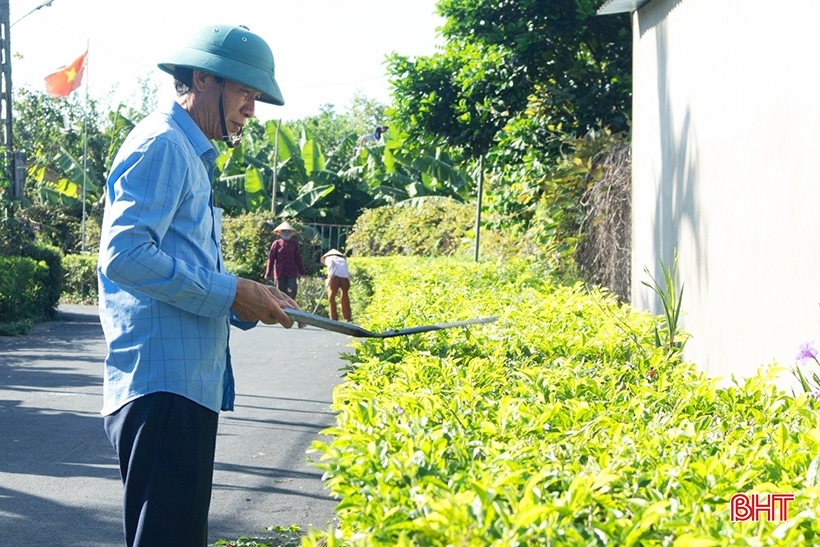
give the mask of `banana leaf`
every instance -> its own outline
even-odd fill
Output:
[[[264,179],[256,168],[248,168],[245,173],[245,190],[247,209],[249,211],[260,209],[268,198],[268,192],[266,191]]]
[[[306,173],[311,177],[315,172],[325,170],[325,159],[320,147],[314,140],[307,140],[302,149],[301,156],[304,162]]]
[[[254,211],[264,204],[269,197],[265,187],[264,179],[256,168],[248,168],[244,174],[228,176],[222,176],[214,182],[214,196],[216,204],[221,207],[233,209],[240,213]]]
[[[72,204],[82,201],[84,172],[82,162],[78,160],[61,146],[59,151],[50,163],[50,169],[42,168],[34,168],[29,170],[29,174],[37,185],[37,191],[41,199],[47,204]],[[86,199],[96,203],[102,199],[103,186],[90,169],[85,172]],[[57,180],[52,180],[56,174]]]
[[[310,181],[309,183],[303,186],[298,197],[292,201],[284,205],[281,211],[280,215],[284,217],[296,217],[302,212],[311,207],[324,198],[331,194],[335,189],[335,185],[314,186],[314,182]]]
[[[283,124],[279,126],[278,138],[278,159],[280,163],[287,161],[293,155],[299,156],[301,152],[300,148],[290,129]],[[265,127],[265,133],[271,146],[276,147],[276,122],[268,121]]]
[[[339,144],[336,149],[326,160],[326,164],[325,169],[337,172],[344,170],[348,168],[348,160],[352,155],[356,145],[357,137],[355,133],[348,133]]]

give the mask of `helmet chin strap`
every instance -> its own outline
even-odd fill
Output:
[[[224,113],[223,94],[220,92],[219,105],[219,111],[222,134],[221,140],[225,142],[229,148],[236,148],[241,142],[243,127],[236,133],[232,134],[228,132]],[[223,84],[223,90],[224,88],[224,82]]]

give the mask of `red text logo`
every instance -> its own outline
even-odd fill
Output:
[[[759,521],[761,513],[765,514],[766,521],[784,521],[788,520],[789,503],[795,499],[795,495],[790,493],[749,494],[739,493],[732,496],[730,503],[730,518],[732,522],[747,521]]]

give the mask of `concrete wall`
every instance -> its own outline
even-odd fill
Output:
[[[820,2],[816,0],[654,0],[633,15],[634,44],[632,301],[635,308],[661,314],[660,301],[642,282],[649,279],[644,267],[661,280],[660,263],[670,265],[677,249],[679,280],[684,283],[682,327],[692,335],[684,355],[714,377],[752,376],[760,366],[774,362],[790,368],[801,342],[820,339],[820,45]],[[783,375],[782,386],[794,385],[788,372]]]

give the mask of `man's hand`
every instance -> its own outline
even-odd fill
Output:
[[[294,323],[281,308],[287,307],[299,309],[294,301],[273,287],[268,287],[257,282],[242,278],[237,278],[236,296],[230,309],[243,321],[260,321],[266,324],[280,324],[286,328],[290,328]]]
[[[301,309],[295,301],[288,295],[280,291],[279,289],[272,285],[266,285],[265,288],[273,294],[279,301],[283,301],[287,302],[286,307],[293,309],[299,310]],[[298,323],[298,328],[305,328],[307,325],[304,323]]]
[[[285,302],[284,307],[295,309],[300,309],[297,303],[288,295],[282,292],[276,287],[273,285],[265,285],[265,289],[269,291],[277,300]]]

